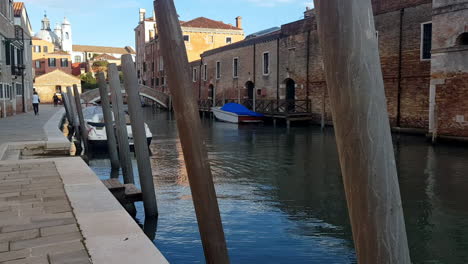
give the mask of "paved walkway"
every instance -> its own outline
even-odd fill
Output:
[[[25,263],[50,264],[67,263],[90,263],[88,254],[83,243],[83,237],[79,230],[64,188],[63,184],[54,162],[0,165],[0,263],[16,264]]]
[[[56,108],[51,105],[40,105],[40,111],[38,116],[35,116],[33,112],[25,113],[5,118],[0,118],[0,145],[11,142],[38,141],[43,141],[47,139],[46,135],[43,129],[43,127],[46,123],[56,112],[62,108],[62,106]]]

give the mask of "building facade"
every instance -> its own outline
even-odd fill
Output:
[[[24,4],[20,2],[14,2],[10,0],[1,0],[0,3],[0,118],[28,111],[31,107],[30,102],[33,88],[32,85],[32,69],[31,64],[32,58],[30,41],[32,32],[30,21]]]
[[[238,42],[244,39],[244,32],[242,28],[242,17],[236,17],[235,22],[235,26],[203,17],[201,17],[188,21],[180,21],[183,38],[185,42],[186,49],[189,62],[200,60],[200,54],[206,51]],[[164,90],[165,84],[164,63],[160,50],[156,24],[156,19],[154,13],[152,17],[146,19],[146,11],[140,8],[140,20],[138,25],[135,29],[136,53],[137,51],[136,62],[136,67],[138,76],[140,83],[155,88]]]
[[[81,79],[68,73],[63,72],[59,69],[55,70],[47,73],[36,77],[35,82],[35,88],[41,100],[41,103],[53,103],[53,98],[54,94],[66,91],[66,87],[71,87],[76,84],[80,93],[81,93]]]
[[[106,55],[120,60],[121,56],[127,54],[131,54],[134,59],[135,59],[136,52],[132,47],[128,46],[122,48],[120,47],[93,46],[87,45],[73,45],[72,50],[73,50],[71,54],[73,63],[84,63],[94,61],[97,56]]]
[[[440,0],[413,0],[409,1],[385,0],[372,0],[376,29],[375,36],[378,40],[390,121],[393,127],[408,128],[414,131],[432,132],[447,136],[468,136],[467,116],[468,103],[465,99],[468,87],[466,74],[468,65],[466,40],[468,28],[467,0],[446,1]],[[309,100],[311,113],[315,122],[320,123],[323,116],[326,122],[331,124],[332,120],[317,30],[317,23],[314,10],[307,10],[302,20],[282,25],[280,30],[248,37],[244,41],[204,52],[199,60],[191,63],[193,89],[197,89],[200,99],[217,101],[230,99],[243,100]]]

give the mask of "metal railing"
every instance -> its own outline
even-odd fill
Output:
[[[255,111],[260,113],[272,115],[283,115],[304,114],[311,113],[311,104],[310,100],[289,100],[281,99],[283,100],[267,99],[260,99],[255,101]],[[215,100],[215,106],[218,107],[222,106],[227,103],[239,103],[243,105],[249,109],[253,110],[253,99],[221,99],[219,100]],[[209,111],[213,105],[213,99],[203,99],[199,101],[199,107],[201,111]]]

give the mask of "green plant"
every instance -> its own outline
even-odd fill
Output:
[[[91,72],[87,72],[89,73],[81,74],[80,77],[82,85],[82,88],[86,90],[94,89],[98,87],[97,81],[96,79]]]

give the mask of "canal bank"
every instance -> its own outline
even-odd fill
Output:
[[[41,115],[24,114],[0,120],[0,210],[0,263],[15,261],[19,263],[127,263],[135,261],[137,263],[167,263],[164,257],[102,183],[81,158],[64,156],[69,155],[70,143],[63,135],[59,129],[64,114],[63,109],[45,105],[41,107]]]
[[[323,133],[319,127],[293,127],[288,131],[285,127],[255,126],[242,126],[205,120],[203,124],[203,136],[208,150],[229,250],[231,263],[356,263],[354,249],[333,131],[328,127]],[[424,137],[394,134],[394,143],[411,255],[413,263],[465,263],[467,259],[468,236],[466,192],[468,181],[466,177],[468,154],[466,147],[442,144],[431,146]],[[153,114],[149,108],[145,113],[146,121],[155,136],[151,146],[153,175],[158,200],[159,216],[156,236],[154,242],[171,263],[190,263],[203,262],[204,258],[197,227],[194,209],[185,169],[185,164],[175,122],[165,112]],[[111,163],[105,158],[98,158],[90,162],[91,168],[102,178],[108,177]],[[138,217],[143,223],[144,215],[140,203]]]

